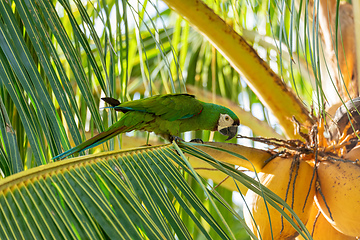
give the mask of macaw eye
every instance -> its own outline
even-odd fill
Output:
[[[229,121],[230,119],[229,115],[228,117],[227,115],[225,118],[226,121]]]

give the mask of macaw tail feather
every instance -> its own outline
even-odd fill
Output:
[[[105,98],[101,98],[101,99],[110,105],[114,107],[120,105],[120,101],[119,101],[116,99],[109,97],[103,97]]]
[[[125,126],[121,126],[123,127],[115,128],[111,128],[91,138],[75,147],[68,150],[52,158],[55,160],[61,160],[71,155],[76,153],[81,152],[99,145],[114,137],[119,134],[125,132],[133,130]]]

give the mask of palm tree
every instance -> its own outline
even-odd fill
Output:
[[[305,239],[311,239],[311,229],[307,230],[301,217],[291,209],[291,204],[259,182],[258,172],[264,172],[265,160],[269,161],[280,152],[272,147],[295,146],[296,155],[305,147],[318,152],[318,146],[307,147],[307,136],[312,136],[311,129],[324,123],[331,124],[325,109],[333,105],[329,112],[358,95],[356,71],[355,33],[351,4],[332,1],[272,1],[268,2],[179,0],[149,1],[52,1],[15,0],[0,2],[0,113],[0,166],[2,179],[0,183],[1,226],[0,235],[8,239],[29,238],[138,239],[203,239],[220,238],[242,239],[257,238],[256,233],[245,224],[241,209],[243,198],[248,189],[264,198],[266,209],[275,208]],[[152,134],[137,132],[122,135],[77,157],[53,163],[53,157],[104,130],[121,116],[105,108],[100,98],[106,96],[125,101],[173,92],[195,94],[199,99],[228,106],[240,117],[243,127],[239,129],[242,135],[261,136],[251,143],[244,137],[232,141],[240,145],[218,143],[166,143]],[[225,140],[222,136],[204,130],[182,136],[187,139],[200,137],[221,142]],[[253,171],[255,175],[244,173],[245,169]],[[310,210],[313,199],[308,199]],[[271,219],[267,212],[263,218]]]

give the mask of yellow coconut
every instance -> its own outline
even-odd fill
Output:
[[[308,232],[312,234],[313,240],[356,240],[356,238],[354,237],[348,236],[336,230],[326,219],[320,211],[314,201],[311,211],[309,219],[306,225]],[[295,239],[298,240],[303,240],[304,238],[300,235]]]
[[[360,166],[358,162],[328,161],[323,161],[318,164],[317,173],[321,192],[317,190],[315,200],[324,216],[332,225],[335,228],[346,235],[355,237],[360,236]]]
[[[313,169],[310,165],[303,161],[300,161],[297,169],[296,164],[292,165],[293,161],[293,158],[282,158],[278,157],[269,162],[258,175],[261,183],[285,200],[286,192],[288,192],[286,201],[293,209],[303,223],[307,222],[310,212],[315,192],[315,185],[313,181],[312,185],[305,205],[306,196],[309,190]],[[263,240],[272,239],[269,218],[263,198],[252,191],[248,191],[246,195],[246,203],[250,210],[250,213],[245,205],[244,208],[244,217],[247,224],[257,237],[260,238],[260,235]],[[273,239],[290,239],[296,237],[298,233],[285,218],[282,218],[280,213],[274,208],[268,204],[273,234]],[[296,179],[295,185],[293,185],[295,177]],[[284,211],[289,215],[289,211]],[[291,182],[290,179],[290,175],[292,175]],[[255,221],[255,223],[251,216],[252,215]]]

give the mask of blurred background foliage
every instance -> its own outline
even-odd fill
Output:
[[[51,158],[104,130],[121,116],[106,109],[100,98],[105,96],[127,101],[159,94],[193,92],[204,91],[215,99],[216,95],[235,103],[240,108],[259,120],[278,137],[284,137],[281,128],[274,117],[262,104],[243,78],[215,48],[194,28],[161,1],[88,1],[74,0],[40,1],[9,0],[0,2],[0,169],[2,178],[30,168],[51,162]],[[239,33],[282,80],[289,86],[309,110],[312,105],[317,115],[321,115],[329,98],[324,92],[323,82],[330,80],[330,87],[335,90],[334,77],[329,69],[319,31],[319,23],[312,19],[318,8],[308,8],[309,1],[209,0],[205,3]],[[150,140],[155,142],[164,141],[151,134],[134,132],[116,138],[97,148],[92,149],[87,153],[144,145]],[[221,195],[236,211],[240,211],[241,200],[238,194],[220,186],[216,189]],[[225,140],[217,133],[212,137],[210,132],[200,131],[183,135],[186,140],[194,138]],[[228,220],[237,240],[248,238],[242,226],[235,221]],[[189,178],[188,183],[201,199],[205,199],[200,188]],[[239,132],[244,135],[253,136],[256,131],[246,126],[241,126]],[[254,146],[251,141],[235,139],[240,144]],[[197,230],[193,229],[191,235],[198,240]]]

